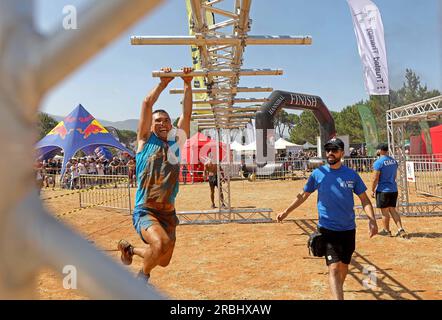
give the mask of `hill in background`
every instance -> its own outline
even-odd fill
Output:
[[[118,121],[116,122],[99,119],[97,119],[102,125],[106,127],[110,126],[115,128],[119,130],[130,130],[135,132],[137,131],[138,123],[139,119],[130,119],[122,121]],[[57,122],[61,121],[65,118],[62,116],[53,115],[49,115],[54,118]]]

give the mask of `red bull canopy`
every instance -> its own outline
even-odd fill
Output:
[[[67,116],[61,121],[42,139],[37,143],[36,147],[39,157],[43,156],[55,150],[62,149],[64,154],[62,173],[64,174],[66,162],[70,159],[79,151],[85,149],[93,149],[100,146],[106,146],[113,147],[128,153],[134,157],[134,153],[123,145],[110,134],[107,129],[103,126],[80,104]]]

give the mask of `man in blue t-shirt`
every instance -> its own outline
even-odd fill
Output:
[[[182,78],[184,82],[183,112],[179,119],[177,133],[173,134],[171,118],[165,110],[152,111],[153,106],[162,92],[174,78],[169,76],[162,76],[159,83],[143,101],[137,136],[136,172],[137,184],[137,190],[132,220],[134,227],[141,239],[147,246],[143,248],[134,247],[127,240],[119,240],[118,249],[121,253],[121,261],[128,266],[132,263],[133,254],[143,258],[143,266],[137,277],[148,283],[152,269],[157,266],[166,267],[170,262],[174,249],[176,237],[176,228],[179,223],[175,210],[175,198],[178,192],[178,181],[180,166],[179,146],[182,146],[189,135],[192,109],[192,76],[187,75],[192,71],[192,68],[184,68]],[[171,68],[163,68],[162,72],[169,73]]]
[[[372,197],[376,199],[376,204],[377,208],[380,208],[383,216],[383,230],[379,232],[380,235],[391,236],[390,225],[390,214],[398,228],[396,235],[407,239],[408,235],[403,228],[400,216],[396,210],[396,207],[398,195],[398,191],[396,181],[396,177],[398,166],[398,164],[396,160],[388,155],[388,144],[382,143],[377,146],[379,158],[373,163],[374,177],[372,184]]]
[[[366,193],[366,187],[359,175],[353,170],[343,165],[341,160],[344,155],[344,142],[337,138],[333,138],[324,145],[326,153],[328,165],[315,169],[309,178],[303,190],[297,196],[295,201],[284,211],[278,214],[277,219],[281,223],[291,212],[302,204],[314,191],[318,190],[317,206],[319,215],[318,230],[322,235],[321,240],[325,248],[325,258],[329,271],[329,282],[333,298],[343,300],[343,286],[348,270],[348,266],[355,248],[355,235],[356,229],[354,207],[353,192],[358,196],[369,219],[369,234],[370,238],[377,234],[378,229],[372,205]]]

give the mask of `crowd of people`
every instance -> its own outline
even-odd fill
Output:
[[[312,158],[316,158],[317,156],[317,151],[315,150],[300,150],[298,151],[285,153],[287,152],[283,151],[278,155],[278,158],[290,161],[293,160],[308,160]],[[360,147],[350,147],[349,150],[350,154],[349,155],[350,158],[359,158],[368,157],[367,153],[367,149],[365,147],[361,145]]]
[[[293,170],[299,170],[310,171],[316,168],[317,164],[311,163],[309,161],[310,159],[314,159],[318,157],[316,151],[307,151],[302,150],[293,153],[289,151],[287,155],[285,152],[280,153],[277,158],[277,162],[283,163],[283,167],[284,171],[289,172]],[[358,172],[368,172],[372,171],[373,163],[375,159],[367,155],[367,149],[362,145],[359,147],[349,147],[349,155],[343,159],[345,165],[354,170]]]
[[[66,168],[64,173],[61,177],[62,171],[62,160],[52,158],[41,161],[36,161],[34,169],[35,168],[37,184],[40,189],[43,188],[55,187],[57,181],[57,177],[59,175],[61,188],[68,189],[77,189],[85,187],[80,180],[80,175],[128,175],[131,187],[136,187],[135,170],[136,165],[134,157],[113,157],[112,159],[102,158],[98,159],[92,156],[86,156],[88,157],[74,158],[70,159],[66,164]]]
[[[308,160],[311,158],[316,158],[318,153],[314,150],[298,150],[300,151],[292,152],[287,152],[289,153],[284,152],[280,153],[278,157],[282,159],[290,161],[295,160]]]
[[[128,156],[121,156],[110,159],[103,157],[85,156],[87,157],[72,158],[67,162],[65,172],[61,178],[63,162],[61,158],[50,158],[46,160],[36,161],[35,165],[36,177],[39,188],[55,188],[57,181],[57,176],[62,179],[60,181],[61,188],[70,189],[77,189],[85,187],[80,180],[80,175],[128,175],[131,187],[136,187],[135,169],[136,165],[135,158]],[[276,160],[283,163],[283,171],[301,170],[310,171],[315,168],[310,168],[308,160],[317,158],[317,152],[314,150],[302,150],[295,152],[283,152],[279,154]],[[366,159],[361,162],[350,160],[354,158],[366,158],[366,149],[362,147],[360,148],[350,148],[350,155],[346,164],[351,168],[359,172],[369,171],[371,167],[372,163]],[[192,180],[190,176],[191,172],[188,171],[187,166],[182,165],[182,178],[184,183]]]
[[[37,160],[35,163],[34,168],[36,176],[37,185],[40,189],[44,187],[48,188],[50,187],[54,188],[56,180],[55,176],[61,172],[62,168],[62,159],[57,159],[49,158],[51,159],[41,161]]]
[[[350,158],[365,157],[367,157],[367,150],[361,146],[360,148],[355,148],[351,147],[349,148],[350,154]]]

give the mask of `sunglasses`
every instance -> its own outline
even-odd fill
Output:
[[[328,148],[324,150],[327,152],[325,153],[331,153],[329,152],[336,153],[341,149],[337,148]]]

